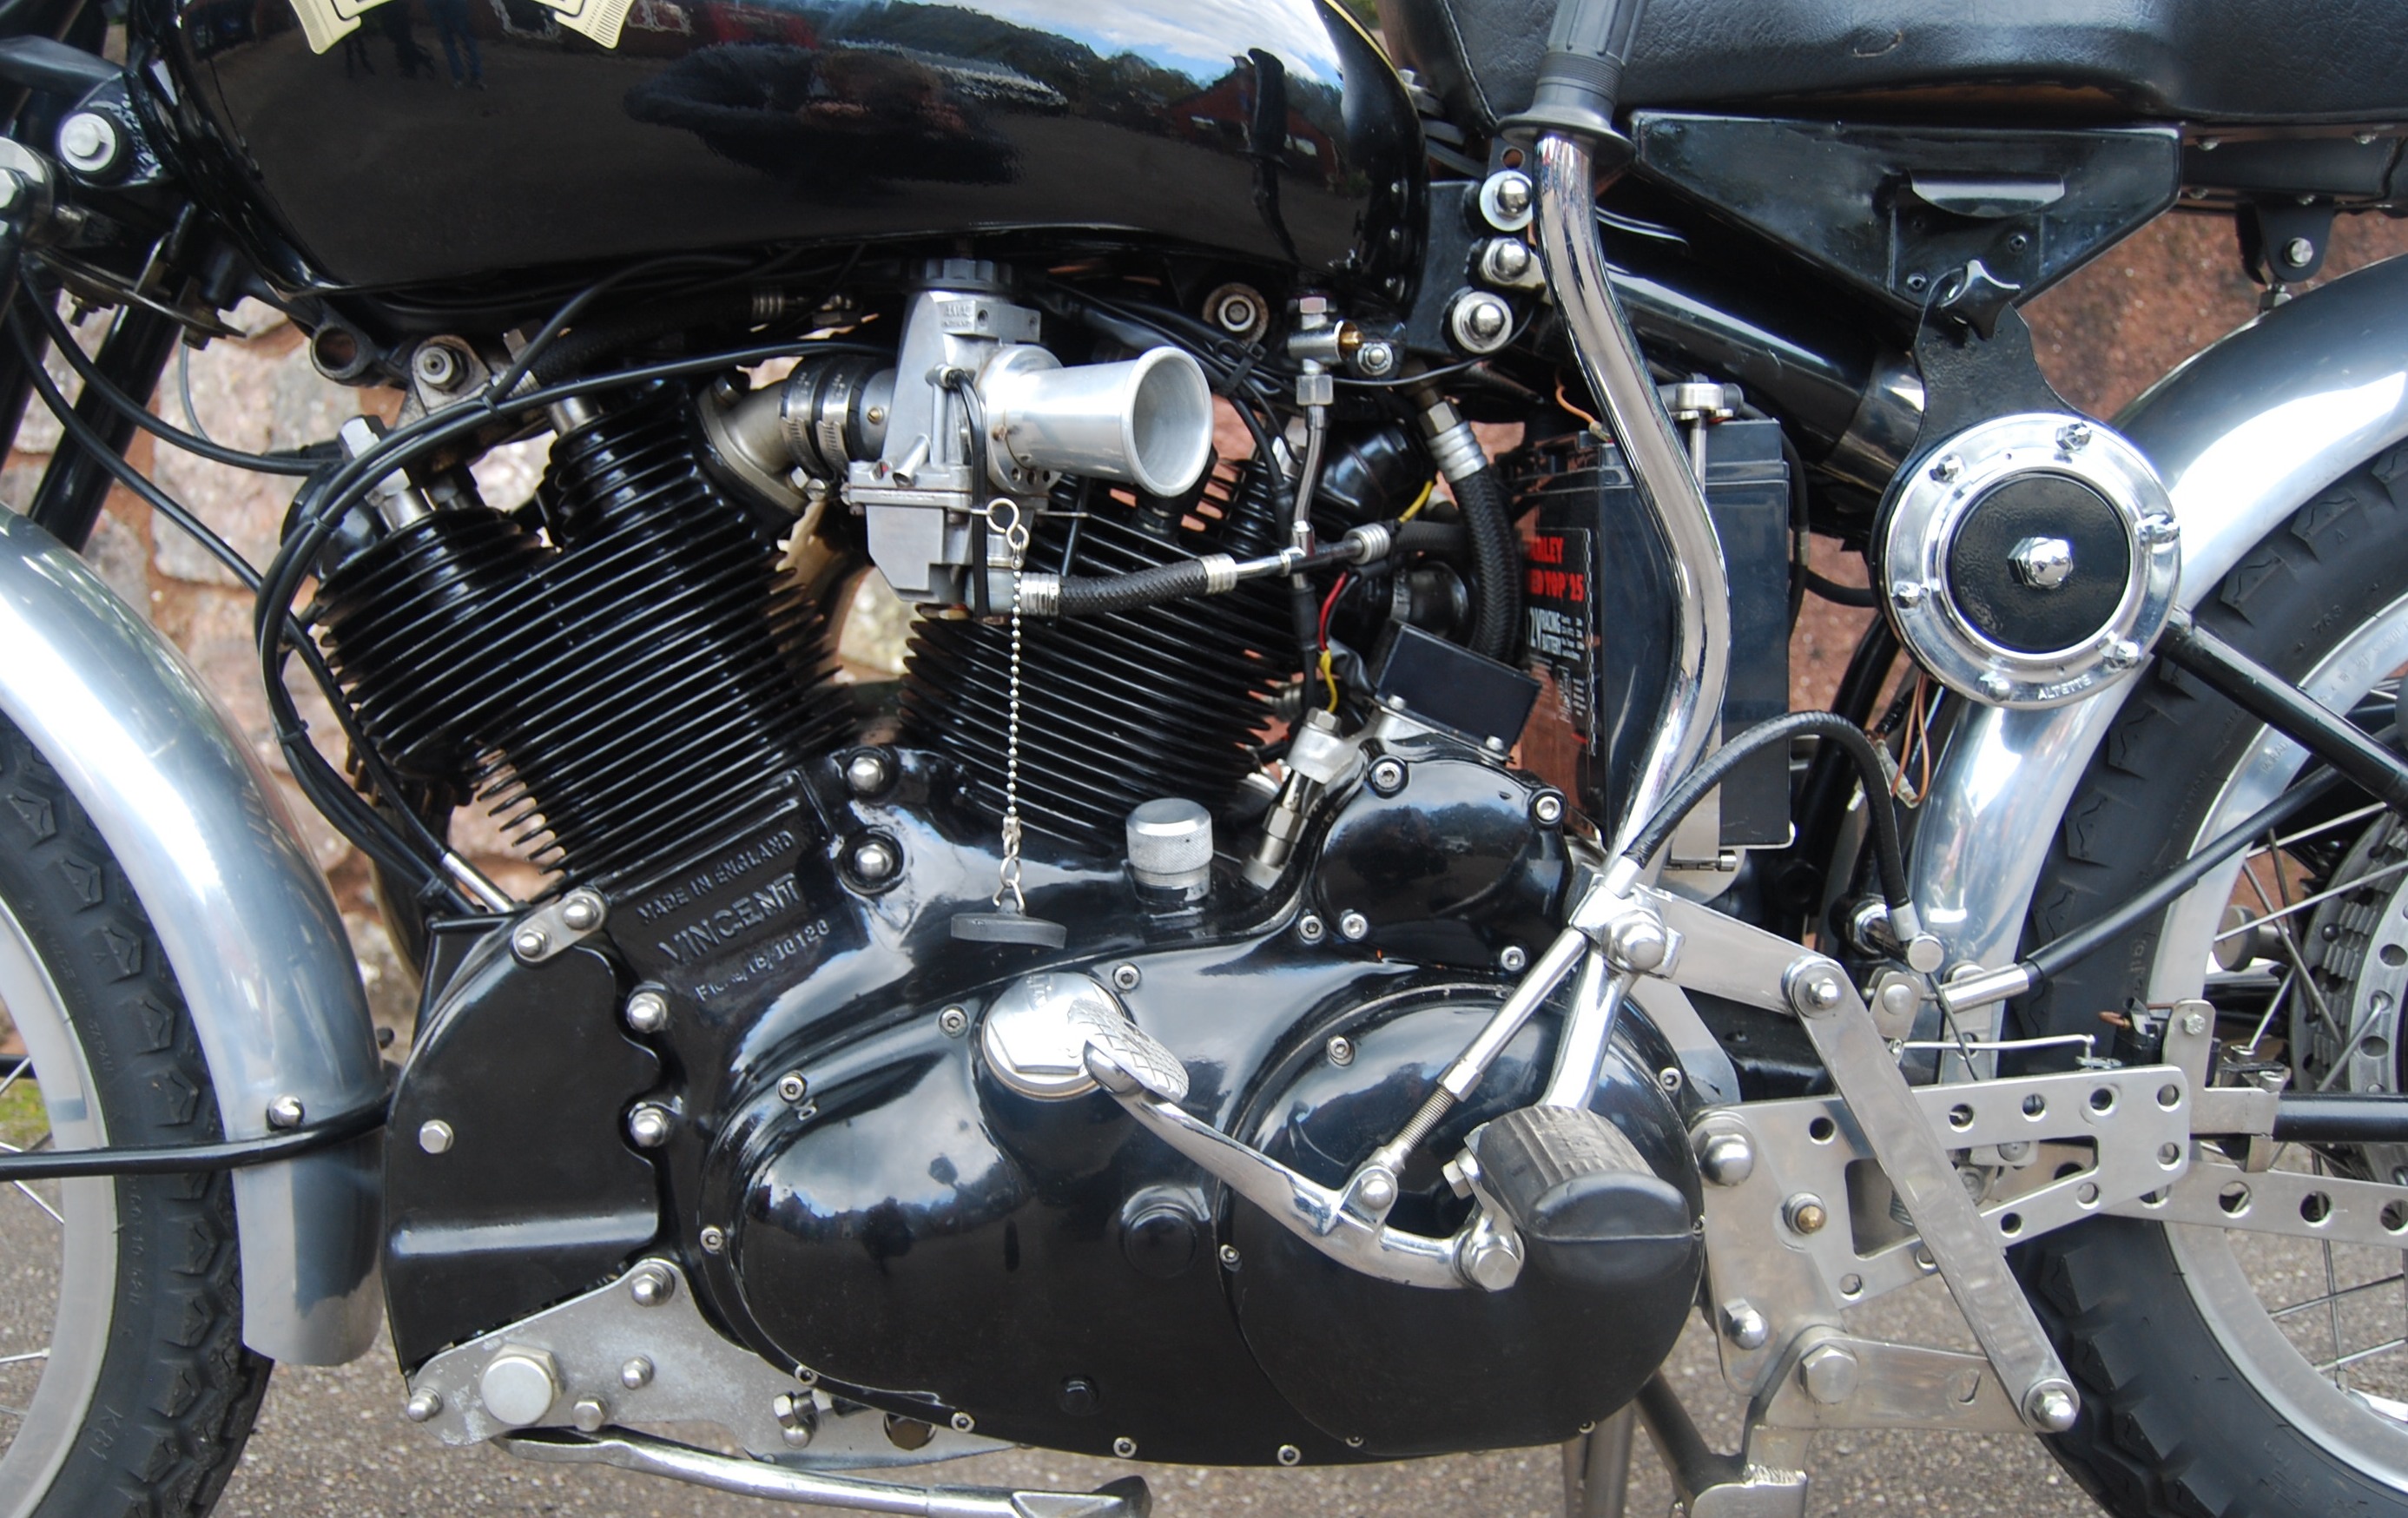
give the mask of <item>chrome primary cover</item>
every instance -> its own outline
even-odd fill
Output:
[[[2180,577],[2179,532],[2168,494],[2145,457],[2112,428],[2066,413],[2026,413],[1985,421],[1947,440],[1901,483],[1882,533],[1879,560],[1890,614],[1902,640],[1924,666],[1951,689],[1988,705],[2039,709],[2077,701],[2135,667],[2172,609]]]

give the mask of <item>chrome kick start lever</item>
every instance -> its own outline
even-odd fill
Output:
[[[1013,983],[988,1008],[980,1036],[989,1067],[1005,1086],[1039,1099],[1068,1099],[1100,1088],[1154,1134],[1322,1253],[1374,1278],[1423,1288],[1507,1290],[1518,1278],[1524,1258],[1520,1238],[1484,1200],[1455,1237],[1441,1239],[1388,1227],[1384,1220],[1398,1197],[1394,1172],[1370,1165],[1358,1169],[1342,1189],[1325,1187],[1189,1114],[1179,1104],[1188,1093],[1187,1070],[1175,1053],[1136,1025],[1115,995],[1088,976],[1073,972],[1039,972]]]

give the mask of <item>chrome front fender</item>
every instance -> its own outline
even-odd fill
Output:
[[[194,1019],[228,1138],[264,1136],[269,1103],[294,1095],[311,1117],[338,1115],[382,1097],[384,1087],[365,994],[335,902],[252,753],[219,715],[183,658],[57,540],[21,516],[0,510],[0,709],[31,739],[93,818],[150,917]],[[347,1146],[235,1174],[247,1343],[279,1361],[337,1364],[364,1353],[377,1332],[380,1135]]]
[[[2186,362],[2131,405],[2116,424],[2149,458],[2169,488],[2182,528],[2182,604],[2195,605],[2252,549],[2328,485],[2408,434],[2408,258],[2397,258],[2347,276],[2276,308]],[[1951,962],[2002,967],[2015,953],[2031,898],[2060,818],[2135,680],[2128,679],[2085,702],[2054,710],[1978,709],[1968,713],[1949,740],[1917,831],[1909,872],[1923,924],[1946,942]]]

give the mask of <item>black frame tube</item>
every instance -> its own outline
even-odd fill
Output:
[[[254,1138],[196,1145],[113,1148],[0,1154],[0,1183],[39,1180],[101,1176],[179,1174],[228,1170],[274,1163],[354,1140],[385,1125],[389,1113],[385,1103]]]
[[[113,480],[111,473],[87,450],[63,444],[47,467],[25,515],[65,544],[80,552],[93,530]],[[115,390],[140,402],[152,395],[181,331],[180,324],[147,308],[130,305],[120,308],[93,365]],[[96,391],[79,395],[74,410],[120,457],[136,434],[136,425]]]
[[[2295,740],[2393,810],[2408,816],[2408,764],[2339,713],[2333,712],[2184,614],[2177,611],[2156,644],[2156,655],[2196,677],[2251,714]]]

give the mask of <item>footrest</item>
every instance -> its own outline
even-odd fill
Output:
[[[1566,1283],[1598,1289],[1635,1288],[1681,1269],[1698,1248],[1690,1207],[1682,1192],[1655,1174],[1627,1138],[1604,1117],[1584,1109],[1533,1107],[1516,1110],[1485,1124],[1474,1141],[1483,1189],[1518,1229],[1530,1263]]]

